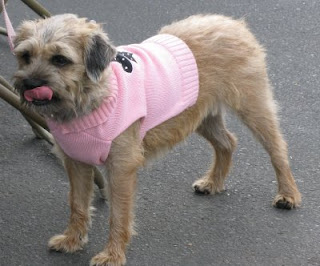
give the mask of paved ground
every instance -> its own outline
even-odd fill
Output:
[[[293,211],[278,210],[271,207],[271,201],[276,192],[274,173],[266,153],[254,140],[246,128],[232,117],[228,117],[228,127],[239,137],[239,145],[235,153],[233,169],[227,182],[227,191],[217,196],[202,197],[192,194],[191,183],[207,169],[211,156],[211,149],[207,143],[195,135],[171,152],[163,159],[154,164],[151,169],[141,170],[137,198],[137,220],[139,236],[134,237],[127,254],[128,265],[287,265],[320,265],[320,206],[319,202],[320,98],[319,86],[320,2],[316,0],[275,0],[211,1],[173,0],[151,1],[146,0],[112,1],[56,1],[42,0],[52,13],[72,12],[106,23],[105,27],[116,44],[138,42],[154,34],[160,26],[195,13],[220,13],[239,18],[245,17],[252,30],[268,51],[269,74],[275,89],[275,95],[281,107],[280,113],[283,132],[289,145],[291,165],[299,187],[303,195],[303,206]],[[104,246],[107,238],[107,205],[97,197],[93,202],[97,209],[89,237],[90,241],[83,251],[70,255],[49,252],[46,247],[49,237],[64,230],[69,213],[67,202],[68,181],[61,166],[50,152],[50,146],[43,141],[36,140],[28,125],[17,111],[0,100],[0,265],[88,265],[90,258]],[[15,68],[15,64],[4,38],[0,38],[0,70],[8,79]],[[10,0],[9,11],[15,27],[23,19],[37,17],[16,0]]]

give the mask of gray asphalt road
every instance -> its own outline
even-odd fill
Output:
[[[105,23],[105,28],[116,45],[140,41],[154,34],[163,25],[196,13],[219,13],[239,18],[245,17],[251,29],[268,51],[268,62],[270,78],[275,89],[275,96],[279,104],[282,130],[289,145],[291,165],[299,187],[303,195],[303,206],[293,211],[278,210],[271,207],[271,201],[276,192],[275,176],[267,155],[255,141],[248,130],[232,116],[228,116],[228,128],[239,137],[239,144],[234,156],[234,164],[226,185],[227,191],[219,195],[206,197],[194,195],[191,188],[192,182],[204,172],[210,163],[212,152],[210,146],[196,135],[172,151],[163,159],[156,162],[151,169],[140,170],[136,217],[139,234],[134,237],[127,253],[128,265],[287,265],[320,265],[320,206],[319,202],[320,98],[319,86],[320,4],[319,0],[275,0],[183,1],[179,0],[85,1],[56,1],[42,0],[43,4],[54,14],[67,12],[74,13]],[[97,209],[89,236],[89,243],[83,250],[72,255],[50,252],[46,249],[47,241],[53,234],[60,233],[65,228],[69,213],[67,202],[68,182],[62,167],[50,152],[50,146],[43,141],[36,140],[28,125],[17,111],[0,100],[0,265],[88,265],[90,258],[103,248],[106,242],[108,229],[107,224],[108,206],[96,196],[93,203]],[[0,37],[0,73],[9,79],[16,66],[5,39]],[[31,19],[37,17],[18,0],[10,0],[8,10],[15,26],[23,19]]]

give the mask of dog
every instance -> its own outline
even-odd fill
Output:
[[[70,181],[70,203],[71,213],[68,227],[62,234],[54,236],[49,240],[49,249],[73,253],[82,248],[88,240],[87,235],[90,222],[90,208],[93,191],[95,165],[103,163],[108,173],[108,199],[110,210],[110,223],[109,240],[104,250],[91,259],[91,265],[122,265],[126,263],[125,250],[134,232],[134,196],[136,188],[137,170],[147,162],[168,150],[195,131],[210,142],[216,154],[215,159],[207,173],[193,184],[194,192],[201,194],[214,194],[224,190],[224,182],[231,165],[232,154],[236,147],[236,137],[226,129],[224,118],[225,110],[231,109],[245,124],[269,154],[278,180],[278,192],[272,204],[278,208],[291,209],[300,205],[301,197],[290,169],[287,152],[287,145],[280,132],[275,103],[267,74],[264,50],[247,27],[244,21],[218,15],[195,15],[162,28],[158,35],[178,42],[189,57],[191,69],[185,67],[185,63],[178,63],[153,39],[138,45],[115,48],[99,23],[71,14],[63,14],[44,19],[22,22],[14,42],[18,65],[14,78],[15,89],[20,93],[22,103],[45,117],[56,141],[55,150],[63,162]],[[107,130],[109,135],[102,140],[91,135],[91,120],[85,118],[97,113],[106,102],[108,111],[101,123],[113,127],[100,130],[102,136]],[[149,68],[158,68],[167,74],[175,73],[174,80],[165,80],[160,89],[152,89],[157,82],[163,82],[162,74],[147,74],[152,71],[141,65],[143,60],[150,61],[149,51],[154,51],[159,62]],[[174,87],[184,87],[186,82],[192,87],[192,92],[182,107],[169,115],[165,109],[174,104],[172,99],[182,92]],[[145,75],[130,81],[131,74],[140,67]],[[111,111],[120,106],[129,107],[124,115]],[[114,91],[114,82],[125,84],[122,93]],[[113,78],[115,70],[130,80]],[[88,139],[88,146],[85,137],[74,137],[74,132],[84,132]],[[67,126],[79,120],[84,123],[72,127],[73,131]],[[135,87],[144,86],[149,88],[147,92]],[[119,130],[114,128],[121,123],[127,123]],[[160,105],[160,112],[152,106]],[[161,64],[168,59],[170,64]],[[94,152],[89,151],[92,145]]]

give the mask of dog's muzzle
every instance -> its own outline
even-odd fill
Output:
[[[47,86],[45,81],[40,79],[24,79],[23,82],[23,96],[26,101],[38,106],[42,105],[46,105],[51,102],[51,101],[53,97],[53,92],[51,88]]]

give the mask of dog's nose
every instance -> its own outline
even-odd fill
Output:
[[[30,90],[34,88],[42,86],[47,84],[47,82],[45,80],[33,78],[29,78],[31,79],[24,79],[23,81],[23,85],[25,90]]]

